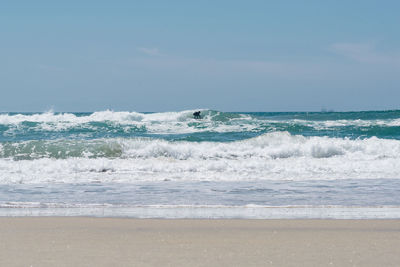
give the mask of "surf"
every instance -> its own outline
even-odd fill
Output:
[[[309,137],[282,132],[272,132],[248,139],[229,142],[205,142],[171,141],[149,138],[78,140],[62,140],[28,141],[0,144],[0,183],[75,182],[124,182],[172,180],[182,180],[189,181],[196,180],[216,181],[271,180],[344,179],[386,178],[400,177],[400,140],[372,138],[352,140],[347,138]]]

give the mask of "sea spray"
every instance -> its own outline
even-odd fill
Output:
[[[312,179],[387,178],[400,177],[400,140],[374,138],[352,140],[347,138],[306,137],[285,132],[272,132],[248,139],[229,142],[205,142],[171,141],[160,139],[141,138],[121,139],[67,140],[25,141],[0,144],[0,183],[19,182],[90,182],[94,180],[101,182],[125,182],[168,179],[173,180],[247,180],[270,179],[287,179],[291,180]]]

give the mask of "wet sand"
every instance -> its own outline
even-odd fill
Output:
[[[400,220],[184,220],[166,220],[114,218],[64,217],[0,217],[0,266],[155,266],[336,266],[400,266]]]

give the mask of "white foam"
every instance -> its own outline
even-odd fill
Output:
[[[76,127],[82,127],[93,130],[97,129],[95,125],[89,124],[96,122],[106,122],[111,125],[120,126],[129,132],[129,127],[136,127],[144,129],[149,133],[156,134],[179,134],[201,132],[231,132],[254,131],[264,131],[266,127],[270,127],[270,130],[279,125],[283,127],[293,125],[299,125],[311,127],[317,130],[329,130],[336,127],[344,127],[348,126],[361,127],[371,127],[375,126],[384,127],[396,127],[400,126],[400,119],[360,120],[328,120],[322,121],[302,120],[296,119],[283,121],[257,118],[249,115],[233,113],[225,113],[211,110],[201,109],[203,120],[195,120],[192,115],[195,110],[188,110],[176,112],[147,113],[131,112],[117,112],[109,110],[96,112],[79,116],[72,113],[55,113],[50,111],[45,113],[35,114],[0,114],[0,124],[8,125],[9,129],[5,134],[10,135],[14,134],[14,131],[20,129],[23,122],[32,122],[38,125],[29,127],[38,131],[56,131],[67,130]]]
[[[137,139],[107,139],[105,142],[120,149],[122,154],[116,158],[106,158],[102,157],[90,158],[90,151],[83,151],[82,156],[59,159],[44,157],[33,160],[15,160],[11,158],[0,158],[0,183],[87,182],[120,182],[174,180],[204,180],[217,181],[260,180],[264,179],[281,180],[286,179],[295,180],[330,179],[400,178],[400,141],[375,138],[356,140],[338,138],[293,136],[286,132],[275,132],[246,140],[227,143],[207,142],[170,142],[163,140]],[[95,140],[101,144],[101,140]]]
[[[96,112],[86,115],[78,116],[72,113],[55,113],[51,111],[43,113],[31,114],[16,114],[12,115],[6,114],[0,114],[0,124],[19,124],[23,122],[55,123],[61,123],[59,122],[81,124],[91,122],[98,122],[109,121],[118,123],[129,124],[142,121],[154,122],[177,121],[192,120],[194,110],[187,110],[179,112],[148,113],[130,112],[117,112],[109,110]],[[208,110],[201,110],[207,113],[206,120],[210,115]]]
[[[95,126],[86,124],[97,122],[107,122],[116,125],[143,127],[150,133],[160,134],[177,133],[186,133],[210,131],[213,132],[239,132],[244,130],[250,131],[256,128],[258,124],[254,124],[251,117],[246,115],[225,113],[201,109],[203,118],[200,120],[195,120],[192,115],[195,110],[188,110],[177,112],[147,113],[129,112],[116,112],[108,110],[93,113],[89,115],[78,116],[71,113],[57,113],[49,112],[37,114],[28,114],[30,115],[18,114],[13,115],[5,114],[0,114],[0,124],[12,126],[9,131],[11,135],[13,130],[18,130],[23,122],[33,122],[39,124],[34,127],[30,127],[39,131],[55,131],[66,130],[75,127],[84,125],[86,128],[96,130]],[[222,120],[217,120],[222,114],[228,115]],[[201,127],[197,127],[193,124],[201,124]],[[232,122],[227,125],[226,121]],[[238,123],[234,122],[239,119]]]
[[[261,206],[254,205],[238,206],[208,205],[149,205],[139,206],[117,205],[79,204],[65,204],[20,202],[0,204],[0,216],[84,216],[107,217],[157,218],[184,219],[184,218],[213,219],[223,218],[224,219],[232,218],[251,219],[400,219],[400,207],[396,206],[363,207],[333,206]]]
[[[400,126],[400,119],[383,119],[363,120],[359,119],[353,120],[333,120],[315,121],[303,120],[295,119],[293,120],[287,120],[288,123],[298,124],[306,126],[312,127],[318,130],[327,129],[334,127],[344,127],[348,126],[361,127],[370,127],[374,126],[389,127],[395,127]],[[269,121],[272,122],[280,122],[278,121]]]

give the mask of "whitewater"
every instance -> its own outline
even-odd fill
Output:
[[[107,209],[137,216],[143,208],[151,215],[163,217],[208,216],[223,207],[226,212],[214,217],[233,217],[230,207],[237,209],[235,217],[248,213],[250,207],[254,211],[250,217],[264,217],[269,213],[254,207],[317,207],[323,206],[335,207],[336,217],[343,216],[343,207],[369,208],[378,206],[395,209],[400,203],[398,188],[400,175],[400,111],[331,112],[226,112],[203,109],[176,112],[150,113],[105,111],[86,113],[57,112],[31,113],[0,113],[0,214],[20,214],[21,209],[26,210],[55,214],[83,210],[83,215],[98,215],[99,206]],[[359,209],[346,212],[352,217],[360,216]],[[196,111],[201,111],[202,119],[195,119],[192,114]],[[195,208],[204,207],[194,215],[187,210]],[[367,216],[383,215],[381,208]],[[289,214],[280,209],[278,214]]]

